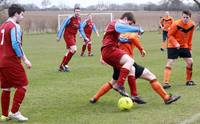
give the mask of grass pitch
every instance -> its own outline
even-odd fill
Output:
[[[49,34],[31,35],[25,34],[23,47],[25,52],[32,63],[33,66],[31,70],[27,70],[28,76],[30,83],[28,92],[25,100],[21,108],[21,112],[30,118],[27,124],[101,124],[99,123],[108,124],[178,124],[200,112],[200,105],[199,107],[200,99],[200,88],[199,84],[200,76],[200,68],[199,70],[200,62],[200,53],[199,46],[200,32],[196,32],[193,41],[193,53],[194,65],[193,80],[197,82],[198,85],[191,87],[185,87],[185,65],[182,59],[178,59],[173,67],[172,71],[171,80],[172,88],[166,91],[175,94],[183,96],[179,101],[171,105],[165,105],[162,100],[151,88],[148,82],[143,80],[138,79],[137,83],[139,95],[148,103],[144,105],[139,105],[135,104],[134,108],[128,112],[122,112],[117,107],[117,103],[120,96],[119,94],[112,90],[104,96],[94,105],[89,103],[89,100],[105,82],[111,79],[112,71],[111,67],[107,66],[101,65],[99,61],[100,55],[100,50],[102,35],[99,39],[93,36],[93,53],[96,55],[92,57],[80,57],[82,41],[77,37],[77,42],[78,50],[76,54],[72,59],[69,64],[71,72],[67,73],[61,73],[57,71],[59,65],[62,58],[65,53],[65,45],[63,40],[59,43],[56,42],[56,34]],[[146,58],[141,58],[136,49],[136,62],[150,69],[157,77],[161,83],[163,79],[163,73],[166,62],[166,52],[160,52],[161,39],[161,35],[156,32],[145,32],[141,40],[147,52]],[[196,124],[200,123],[200,118],[192,122],[192,124]],[[18,123],[14,121],[10,121],[7,123]],[[127,85],[126,88],[128,90]]]

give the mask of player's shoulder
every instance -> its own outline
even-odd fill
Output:
[[[194,25],[195,27],[195,22],[192,20],[190,20],[189,23],[189,25]]]
[[[9,20],[6,21],[0,26],[6,28],[11,28],[16,27],[16,23],[13,22]]]
[[[182,20],[180,19],[176,19],[178,20],[175,20],[173,24],[178,25],[182,23]]]

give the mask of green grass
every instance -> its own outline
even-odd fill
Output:
[[[65,44],[63,40],[59,43],[56,42],[55,34],[29,35],[25,34],[23,47],[33,66],[31,70],[27,70],[28,75],[30,82],[29,89],[25,100],[20,111],[30,119],[26,124],[102,124],[163,124],[177,124],[191,116],[200,112],[200,105],[199,107],[200,99],[200,88],[199,84],[194,87],[185,87],[185,64],[180,58],[173,67],[171,79],[172,84],[172,88],[168,90],[168,92],[180,95],[183,97],[179,101],[171,105],[165,105],[162,100],[151,88],[148,82],[143,80],[138,79],[138,92],[148,103],[144,105],[138,105],[136,104],[132,110],[128,112],[121,112],[117,107],[117,103],[120,96],[113,90],[102,97],[98,103],[93,105],[88,102],[89,98],[95,94],[102,84],[111,79],[112,71],[111,67],[101,65],[99,61],[100,55],[101,38],[97,38],[93,37],[94,41],[93,45],[93,49],[95,56],[91,57],[79,57],[80,53],[82,42],[78,37],[77,42],[78,50],[76,55],[72,59],[69,65],[72,72],[66,73],[59,73],[57,70],[61,60],[65,52]],[[137,53],[135,60],[140,64],[148,68],[157,76],[158,80],[162,82],[164,69],[166,60],[166,52],[160,52],[161,36],[156,32],[146,32],[141,40],[147,52],[147,56],[145,58],[141,58]],[[200,53],[199,46],[200,32],[196,32],[194,37],[193,46],[194,71],[193,75],[193,79],[198,83],[200,79],[200,72],[199,68],[200,64],[200,57],[198,56]],[[200,119],[192,123],[196,124],[200,122]],[[14,120],[7,123],[16,123]]]

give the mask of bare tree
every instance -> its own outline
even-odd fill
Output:
[[[197,0],[193,0],[198,6],[200,9],[200,1]]]
[[[51,6],[51,2],[48,0],[42,0],[41,4],[43,9],[47,8],[50,4]]]

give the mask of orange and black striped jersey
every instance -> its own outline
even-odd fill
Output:
[[[187,24],[183,23],[182,19],[178,19],[180,20],[175,21],[170,28],[169,32],[168,33],[168,48],[175,48],[177,43],[180,44],[180,48],[189,48],[191,51],[192,47],[192,41],[193,33],[195,29],[195,25],[193,21],[191,19]]]
[[[169,16],[165,16],[163,17],[162,17],[160,21],[160,25],[162,25],[163,26],[165,31],[168,31],[170,26],[171,26],[174,20],[173,17]]]
[[[141,44],[139,39],[139,35],[136,33],[123,33],[125,34],[120,34],[120,39],[130,40],[128,41],[130,42],[122,42],[124,43],[119,42],[118,44],[119,48],[125,51],[130,57],[134,58],[134,53],[133,49],[136,47],[138,48],[140,52],[144,49],[143,48]]]

